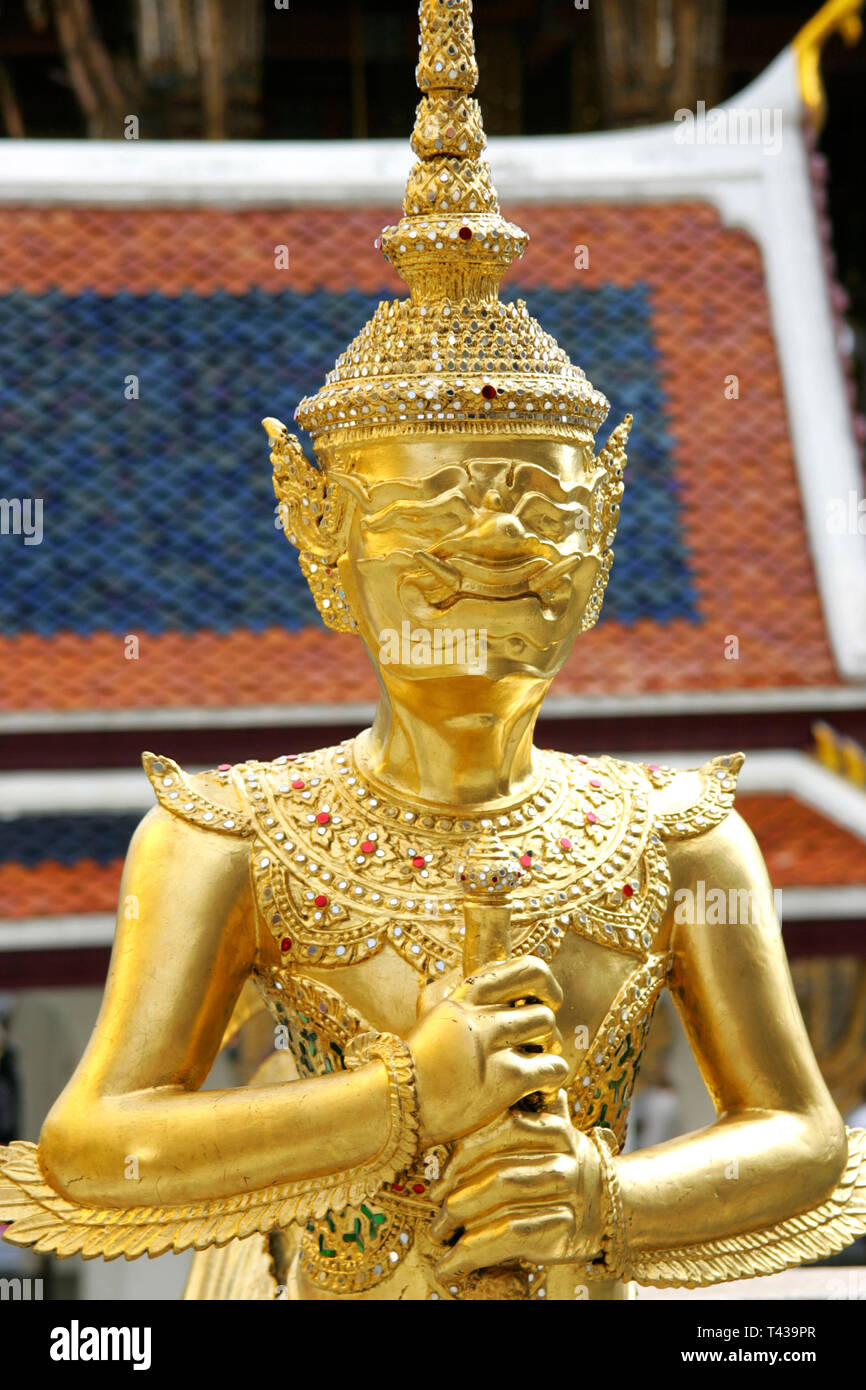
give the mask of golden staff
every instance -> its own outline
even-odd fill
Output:
[[[463,974],[468,977],[486,965],[509,959],[511,952],[511,905],[509,895],[519,881],[522,871],[516,854],[510,852],[492,828],[479,839],[467,847],[464,858],[456,865],[455,878],[463,896],[464,935],[463,954]],[[495,1299],[528,1298],[530,1285],[528,1279],[529,1267],[520,1262],[477,1270],[462,1280],[463,1297]],[[551,1098],[540,1092],[534,1092],[517,1102],[515,1109],[535,1111],[542,1110]],[[446,1243],[453,1245],[460,1239],[464,1229],[459,1228]],[[526,1051],[542,1051],[541,1044],[527,1044]],[[537,1000],[514,1000],[515,1005]]]
[[[507,960],[511,953],[511,905],[509,895],[521,878],[522,872],[517,856],[508,850],[493,829],[467,847],[464,859],[456,866],[455,877],[463,895],[464,937],[463,952],[463,974],[467,977],[486,965]],[[542,1110],[551,1098],[536,1092],[521,1099],[514,1108],[533,1111]],[[526,1044],[524,1051],[543,1051],[541,1044]],[[541,1002],[529,997],[515,1001],[515,1005]]]
[[[516,856],[508,851],[495,831],[491,831],[467,847],[465,858],[456,866],[455,877],[463,895],[464,936],[463,953],[463,972],[465,978],[488,964],[508,959],[511,952],[511,906],[506,897],[516,885],[522,873]]]

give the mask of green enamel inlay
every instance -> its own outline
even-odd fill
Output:
[[[362,1204],[360,1209],[363,1214],[368,1220],[370,1224],[369,1235],[370,1239],[375,1239],[378,1233],[376,1229],[378,1225],[382,1224],[387,1219],[383,1213],[373,1213],[366,1205]]]
[[[355,1218],[353,1225],[352,1231],[344,1234],[342,1238],[344,1242],[351,1243],[356,1243],[360,1251],[364,1252],[364,1246],[361,1234],[361,1225],[360,1218]]]

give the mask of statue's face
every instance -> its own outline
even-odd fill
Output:
[[[340,576],[365,644],[384,672],[423,680],[453,674],[478,674],[494,680],[519,672],[549,681],[560,669],[577,633],[600,562],[589,550],[589,491],[595,467],[590,445],[505,437],[490,439],[388,441],[358,449],[347,473],[335,459],[329,471],[356,499]]]

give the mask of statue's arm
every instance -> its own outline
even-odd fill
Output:
[[[719,888],[744,921],[716,926],[700,920],[673,922],[671,990],[719,1117],[702,1131],[623,1156],[615,1156],[611,1130],[595,1128],[585,1135],[571,1124],[563,1095],[540,1116],[513,1113],[459,1144],[434,1197],[443,1203],[433,1233],[451,1246],[437,1267],[443,1279],[516,1258],[549,1263],[581,1261],[589,1278],[629,1278],[648,1285],[701,1285],[772,1272],[837,1252],[866,1231],[866,1131],[846,1131],[818,1070],[795,999],[766,870],[752,834],[734,814],[693,838],[672,838],[669,848],[674,902],[684,918],[689,894],[695,908]]]
[[[548,1053],[522,1055],[523,1044],[550,1040],[559,990],[541,961],[516,959],[479,973],[421,1019],[405,1041],[387,1033],[368,1040],[350,1071],[281,1084],[201,1091],[238,995],[256,960],[255,920],[250,883],[248,841],[209,832],[157,808],[145,819],[134,838],[124,870],[119,918],[106,993],[94,1033],[79,1067],[45,1121],[38,1146],[18,1141],[0,1152],[0,1221],[9,1221],[4,1239],[63,1255],[131,1256],[215,1245],[362,1202],[410,1166],[420,1142],[437,1143],[483,1124],[524,1095],[562,1082],[567,1069],[561,1058]],[[512,1009],[512,998],[546,1001]]]
[[[672,931],[673,965],[670,988],[699,1067],[717,1109],[718,1119],[704,1130],[614,1160],[622,1199],[626,1246],[636,1254],[697,1245],[776,1226],[794,1216],[816,1210],[833,1194],[845,1174],[848,1149],[844,1125],[822,1079],[796,1001],[766,869],[751,831],[735,812],[705,835],[670,846],[676,915]],[[720,889],[740,920],[722,926],[689,919],[688,903],[705,902],[712,889]]]
[[[208,833],[156,808],[146,817],[134,837],[125,865],[112,961],[100,1015],[82,1062],[46,1119],[39,1142],[40,1161],[46,1177],[61,1192],[80,1202],[121,1205],[195,1202],[347,1168],[373,1156],[383,1148],[389,1129],[387,1077],[382,1062],[319,1081],[202,1091],[238,995],[254,964],[255,930],[248,869],[249,847],[244,840]],[[136,915],[127,921],[130,903]]]

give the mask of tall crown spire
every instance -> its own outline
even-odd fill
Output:
[[[499,284],[510,263],[525,252],[528,235],[502,217],[487,163],[481,157],[485,142],[479,106],[473,95],[478,78],[471,19],[471,0],[421,0],[418,82],[421,93],[411,144],[418,159],[409,175],[401,221],[382,230],[380,247],[410,288],[410,298],[383,303],[337,361],[321,390],[301,402],[294,417],[313,437],[315,450],[326,466],[329,447],[391,436],[438,432],[474,434],[493,430],[590,441],[608,413],[608,402],[528,312],[524,302],[504,303],[499,300]]]
[[[411,173],[403,206],[407,215],[437,209],[448,212],[499,211],[496,193],[490,182],[489,167],[478,160],[485,143],[480,107],[472,95],[477,85],[478,74],[471,20],[471,0],[424,0],[420,7],[420,57],[415,76],[423,98],[417,108],[411,146],[420,160]]]
[[[420,53],[416,76],[421,95],[411,142],[418,161],[411,170],[403,203],[405,218],[382,232],[382,250],[409,285],[414,298],[449,297],[495,298],[501,278],[513,259],[522,256],[529,238],[520,228],[503,220],[488,163],[480,158],[486,143],[479,104],[472,95],[478,83],[471,0],[420,0]]]

